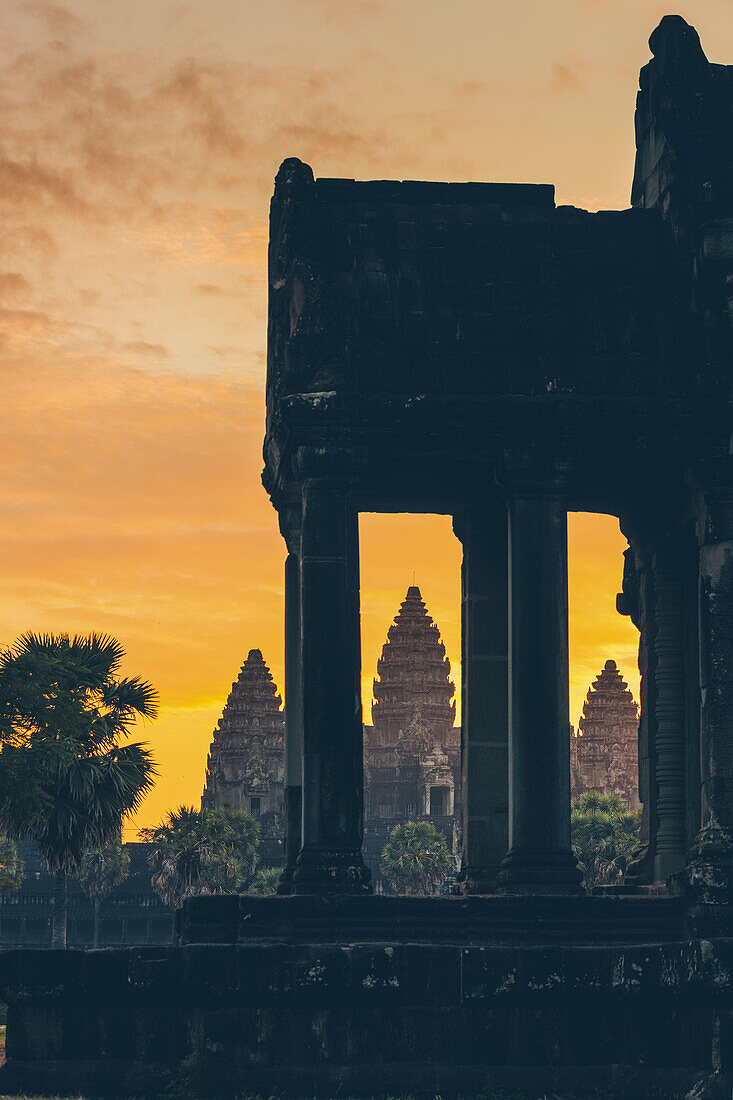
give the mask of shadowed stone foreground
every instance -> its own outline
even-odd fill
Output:
[[[0,1073],[2,1091],[62,1091],[104,1096],[158,1096],[175,1081],[196,1096],[250,1095],[333,1096],[471,1096],[507,1085],[547,1091],[598,1089],[608,1098],[682,1097],[716,1070],[729,1070],[733,1056],[733,940],[601,947],[438,945],[420,943],[203,945],[161,949],[12,953],[0,958],[0,983],[9,1002],[8,1063]]]

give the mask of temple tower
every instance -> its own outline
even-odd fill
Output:
[[[418,586],[410,586],[386,638],[373,686],[372,726],[365,726],[365,859],[372,869],[377,887],[379,855],[393,825],[409,820],[429,819],[445,833],[450,849],[458,852],[460,805],[460,729],[455,726],[454,685],[450,678],[450,666],[438,628],[427,611]]]
[[[387,636],[378,665],[373,687],[375,701],[372,705],[373,736],[372,743],[376,745],[395,745],[399,737],[418,712],[422,720],[430,730],[433,741],[446,745],[454,736],[452,732],[455,719],[454,685],[450,678],[450,664],[437,626],[430,616],[417,586],[410,586]]]
[[[617,795],[632,809],[638,809],[640,805],[638,794],[638,708],[614,661],[609,659],[588,691],[578,729],[571,737],[571,775],[572,793],[574,797],[587,790],[598,790],[608,795]]]
[[[236,810],[244,810],[261,819],[260,861],[267,863],[282,863],[283,808],[284,714],[276,685],[259,649],[251,649],[232,688],[212,740],[208,757],[202,807],[209,808],[227,807]]]

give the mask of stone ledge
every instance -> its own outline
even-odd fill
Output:
[[[666,942],[683,939],[683,898],[636,895],[554,897],[538,895],[478,895],[425,898],[337,895],[328,899],[311,895],[266,897],[245,895],[190,898],[177,915],[177,933],[180,944],[412,942],[495,945],[546,944],[598,945],[619,943]]]

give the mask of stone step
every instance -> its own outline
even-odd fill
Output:
[[[640,895],[551,897],[539,895],[522,895],[425,898],[339,895],[327,898],[313,896],[257,897],[245,895],[190,898],[176,918],[179,943],[405,943],[412,942],[474,944],[565,944],[584,945],[674,942],[683,939],[683,900],[677,897]]]

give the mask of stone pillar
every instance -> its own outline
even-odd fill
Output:
[[[654,710],[655,688],[655,665],[653,644],[656,631],[654,609],[655,601],[651,562],[646,540],[639,535],[635,524],[627,517],[622,517],[621,528],[631,544],[624,557],[623,590],[617,597],[617,608],[620,614],[629,616],[640,633],[638,656],[640,680],[639,747],[638,751],[639,789],[642,811],[639,846],[634,852],[624,880],[629,884],[649,884],[655,880],[654,863],[656,850],[657,816],[656,804],[657,790],[655,771],[656,757],[654,750],[656,719]]]
[[[699,560],[700,709],[702,828],[691,847],[687,871],[687,880],[692,902],[691,931],[696,934],[730,934],[733,929],[733,748],[733,480],[729,467],[719,472],[715,483],[701,491],[698,518]]]
[[[482,893],[493,892],[501,863],[508,851],[508,601],[507,510],[505,502],[498,494],[483,507],[477,507],[454,518],[454,529],[463,546],[462,577],[462,714],[461,739],[462,859],[457,893]]]
[[[499,876],[499,888],[504,892],[562,894],[579,892],[581,875],[570,847],[567,523],[563,478],[548,466],[531,465],[524,456],[508,456],[505,484],[509,501],[509,678],[510,682],[509,737],[509,851]]]
[[[686,634],[684,621],[683,580],[680,574],[680,562],[674,541],[669,541],[655,551],[652,563],[655,598],[655,618],[656,630],[654,642],[655,666],[655,761],[657,823],[654,879],[662,882],[684,867],[686,844],[686,801],[685,646]]]
[[[302,680],[303,778],[302,846],[293,878],[293,893],[368,893],[369,872],[362,859],[363,819],[363,769],[358,572],[358,519],[349,491],[334,480],[309,478],[303,484],[301,543],[301,652]]]
[[[279,894],[291,894],[293,876],[302,844],[303,721],[302,705],[300,604],[300,530],[287,541],[290,549],[285,565],[285,742],[284,765],[285,839],[285,865],[278,889]]]

